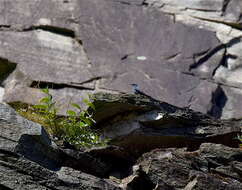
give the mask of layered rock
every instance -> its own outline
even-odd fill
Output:
[[[190,107],[195,110],[221,117],[228,118],[241,116],[241,111],[234,106],[235,113],[227,112],[230,107],[231,98],[240,101],[240,96],[232,95],[228,97],[222,90],[224,86],[219,87],[221,83],[232,86],[238,87],[239,81],[239,69],[236,69],[237,77],[229,73],[226,64],[228,62],[229,67],[237,68],[239,64],[239,48],[240,40],[233,24],[226,24],[234,22],[239,23],[237,13],[232,11],[236,3],[232,1],[225,5],[222,1],[211,2],[191,1],[176,1],[148,0],[144,1],[136,0],[131,1],[121,0],[99,0],[89,1],[85,0],[77,1],[72,0],[64,1],[37,1],[31,2],[27,1],[16,1],[2,2],[0,14],[3,15],[0,21],[1,28],[0,47],[0,57],[14,63],[18,63],[18,70],[33,82],[21,86],[13,85],[10,79],[5,82],[5,102],[12,102],[20,101],[31,104],[36,104],[41,95],[37,88],[43,88],[47,86],[53,89],[54,96],[63,106],[61,111],[63,115],[71,102],[81,103],[79,96],[99,91],[118,92],[130,92],[130,83],[137,83],[147,93],[154,97],[182,107]],[[231,33],[229,39],[218,38],[219,34],[226,37],[227,33],[216,33],[219,28],[203,27],[198,27],[197,23],[212,23],[217,26],[226,26]],[[203,17],[196,14],[205,11],[211,20],[216,19],[221,14],[220,18],[224,19],[218,23],[210,21],[206,18],[202,20],[194,17]],[[188,22],[184,23],[190,12],[195,14],[190,16],[195,22]],[[223,104],[219,104],[220,99],[229,100]],[[225,78],[232,82],[222,82]],[[29,95],[27,99],[24,95],[27,91]],[[236,60],[232,64],[231,60]]]
[[[121,95],[111,95],[100,93],[95,95],[96,101],[94,101],[97,113],[94,118],[98,121],[98,128],[101,128],[103,137],[111,138],[113,144],[123,147],[127,151],[129,151],[131,155],[136,156],[158,147],[188,147],[189,150],[197,149],[202,142],[210,142],[221,143],[230,146],[238,147],[238,141],[234,139],[240,132],[241,123],[237,120],[216,120],[213,118],[191,110],[187,108],[181,108],[167,104],[167,103],[158,101],[147,96],[142,96],[125,94]]]
[[[202,189],[231,189],[238,190],[242,188],[241,177],[241,161],[242,151],[238,149],[233,149],[217,144],[206,143],[201,145],[200,150],[193,152],[189,152],[184,149],[157,149],[145,154],[141,157],[133,168],[134,174],[124,180],[126,183],[126,187],[133,189],[155,189],[159,190],[163,189],[167,190],[174,189],[187,189],[191,190]]]
[[[181,22],[188,25],[192,25],[199,28],[203,28],[215,32],[217,37],[223,45],[225,47],[218,47],[215,54],[223,54],[223,49],[225,49],[222,64],[217,65],[218,61],[212,62],[210,58],[207,58],[206,61],[198,66],[199,75],[205,71],[211,71],[211,65],[218,68],[214,70],[212,77],[216,83],[223,84],[221,87],[225,90],[225,97],[227,100],[223,106],[222,115],[223,118],[240,117],[241,113],[237,112],[231,113],[231,110],[237,110],[237,105],[230,103],[233,102],[241,102],[241,97],[240,93],[226,93],[227,89],[233,92],[237,90],[232,87],[241,89],[241,47],[242,49],[241,42],[241,19],[240,14],[242,7],[241,1],[237,0],[227,0],[229,1],[221,0],[212,1],[196,0],[192,1],[188,0],[184,1],[162,0],[145,0],[146,6],[154,7],[167,14],[172,16],[176,22]],[[195,70],[196,76],[198,72]]]
[[[0,189],[61,189],[76,189],[129,190],[176,189],[180,188],[187,189],[241,189],[242,185],[241,178],[241,167],[242,153],[241,149],[232,147],[237,147],[239,142],[235,138],[240,132],[240,120],[217,120],[206,115],[186,109],[181,108],[159,101],[147,96],[124,94],[120,95],[104,94],[96,94],[95,98],[97,127],[101,130],[102,136],[111,138],[108,146],[102,147],[94,147],[90,149],[83,148],[79,150],[64,146],[57,146],[50,137],[40,125],[22,118],[11,108],[4,104],[0,104]]]
[[[0,189],[27,189],[25,190],[33,189],[58,189],[62,190],[67,189],[111,189],[116,190],[121,189],[113,182],[90,175],[65,166],[71,165],[65,160],[69,158],[69,162],[72,162],[72,167],[79,162],[79,167],[83,167],[81,171],[87,171],[83,166],[83,163],[88,164],[90,173],[94,173],[98,175],[99,164],[101,166],[97,161],[93,165],[90,161],[95,160],[91,156],[85,155],[76,160],[70,158],[51,140],[46,132],[40,125],[27,120],[18,115],[13,109],[6,105],[0,103]],[[94,169],[94,165],[95,164],[95,171],[92,170],[92,164]]]

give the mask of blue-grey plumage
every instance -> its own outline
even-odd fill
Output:
[[[139,91],[139,86],[136,84],[131,84],[131,85],[133,89],[133,91],[136,95],[137,91]]]

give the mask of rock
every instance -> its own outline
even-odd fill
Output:
[[[238,146],[238,141],[234,139],[240,131],[240,122],[235,120],[227,120],[229,121],[218,120],[198,112],[195,112],[187,108],[185,109],[176,107],[163,102],[152,99],[147,96],[121,94],[122,95],[112,95],[98,94],[94,103],[96,106],[97,113],[102,113],[102,115],[93,116],[97,118],[97,127],[102,129],[102,133],[103,137],[107,137],[112,139],[111,144],[123,147],[132,156],[136,157],[143,153],[158,147],[187,147],[192,150],[196,149],[202,142],[211,142],[222,143],[229,146]],[[136,100],[133,102],[129,100]]]
[[[3,102],[4,88],[0,87],[0,102],[2,103]]]
[[[49,170],[37,164],[17,155],[16,154],[1,150],[0,153],[0,189],[19,189],[28,190],[32,189],[41,190],[49,190],[53,189],[62,190],[75,190],[80,189],[84,190],[88,189],[113,190],[119,190],[120,188],[113,182],[95,177],[70,168],[64,167],[61,168],[56,171]]]
[[[32,79],[17,68],[4,82],[5,86],[5,94],[3,97],[4,102],[7,102],[13,106],[13,107],[19,104],[27,104],[31,105],[40,104],[40,100],[47,95],[37,88],[47,88],[48,86],[50,92],[53,97],[53,101],[55,101],[58,108],[58,114],[65,115],[67,110],[71,109],[71,103],[75,103],[80,105],[84,109],[87,107],[81,99],[88,98],[88,93],[91,93],[90,90],[82,90],[80,95],[80,90],[78,90],[78,87],[74,88],[69,88],[68,85],[64,88],[61,88],[61,84],[52,86],[48,83],[36,82],[32,80]],[[18,94],[16,97],[16,93]]]
[[[79,189],[83,189],[83,190],[87,189],[94,190],[121,190],[121,188],[116,184],[110,180],[104,179],[100,179],[90,175],[84,173],[80,173],[79,171],[74,170],[70,168],[62,167],[62,169],[61,170],[57,172],[59,178],[65,182],[68,183],[72,183],[74,188]]]
[[[241,1],[237,0],[232,0],[227,3],[227,5],[225,13],[225,18],[233,22],[240,23],[241,23],[242,20],[241,19],[240,15],[242,8],[242,6]]]
[[[137,111],[150,111],[155,107],[152,103],[151,99],[145,97],[133,95],[134,94],[117,94],[117,95],[105,93],[98,93],[93,95],[93,103],[95,107],[95,113],[94,118],[97,123],[101,122],[120,114],[128,112]]]
[[[226,98],[222,101],[224,105],[223,111],[221,116],[223,119],[234,118],[241,119],[241,112],[242,112],[240,108],[241,108],[241,102],[242,94],[242,90],[238,88],[234,88],[226,86],[223,85],[222,88]]]
[[[79,150],[63,147],[59,147],[51,140],[46,132],[40,125],[23,118],[7,105],[0,103],[0,189],[55,189],[59,190],[76,189],[124,190],[145,189],[175,189],[179,188],[188,189],[213,189],[217,187],[221,189],[241,189],[241,179],[242,167],[241,163],[242,151],[231,147],[238,146],[238,140],[233,139],[240,133],[240,120],[217,120],[207,115],[184,108],[180,108],[157,100],[144,94],[123,94],[115,95],[98,93],[93,103],[97,105],[96,113],[103,112],[108,114],[95,114],[98,119],[97,126],[102,134],[111,138],[110,145],[88,149],[83,148]],[[207,143],[203,142],[222,143],[226,145]],[[174,147],[188,147],[178,149]],[[192,149],[197,151],[187,152]]]
[[[217,70],[214,77],[216,81],[229,86],[233,87],[242,88],[242,78],[241,76],[242,70],[241,68],[233,70],[231,70],[223,66],[222,66],[217,69]]]
[[[65,166],[76,169],[76,170],[80,170],[86,173],[92,174],[96,176],[103,177],[107,177],[109,172],[110,172],[111,168],[112,165],[110,163],[104,162],[97,157],[93,157],[92,155],[87,152],[78,151],[69,149],[62,149],[63,152],[61,156],[62,160],[62,165]]]
[[[104,147],[103,147],[92,148],[92,149],[86,151],[86,153],[87,153],[93,157],[99,159],[107,165],[109,166],[108,171],[109,178],[112,177],[114,177],[119,180],[129,175],[130,171],[130,169],[135,162],[136,159],[132,156],[128,150],[119,146],[108,145]]]
[[[62,166],[70,164],[68,165],[74,168],[75,165],[80,170],[95,174],[101,176],[106,174],[108,167],[97,158],[93,158],[89,153],[79,153],[72,154],[80,156],[76,160],[59,149],[40,125],[27,120],[18,115],[14,110],[7,105],[3,104],[0,104],[0,189],[39,189],[43,190],[56,189],[60,190],[75,189],[97,189],[116,190],[120,189],[117,184],[79,171],[74,169]],[[84,161],[86,165],[84,166]]]
[[[231,88],[232,92],[234,87],[241,88],[241,79],[240,75],[241,71],[241,38],[242,34],[241,29],[241,18],[239,17],[242,7],[241,1],[237,0],[226,1],[222,0],[211,1],[197,0],[192,1],[188,0],[184,1],[172,0],[144,0],[147,7],[154,7],[159,10],[166,13],[167,15],[171,15],[175,22],[181,22],[189,26],[193,26],[215,32],[217,37],[224,45],[220,46],[208,51],[204,56],[197,56],[195,59],[196,64],[192,68],[192,73],[203,78],[209,78],[213,77],[214,82],[223,84]],[[235,114],[231,114],[231,110],[227,112],[228,108],[224,107],[219,111],[231,118],[236,117],[236,118],[241,117],[242,114],[241,109],[237,109]],[[239,96],[225,97],[227,99],[233,99],[237,102],[241,101]],[[222,101],[217,98],[216,102]],[[222,55],[224,51],[224,55]]]
[[[3,189],[22,189],[26,190],[31,189],[46,189],[44,190],[56,188],[57,189],[69,189],[71,185],[65,185],[62,181],[58,180],[57,175],[53,172],[47,169],[42,167],[34,162],[32,162],[11,152],[1,150],[0,157],[0,187]]]
[[[224,58],[225,48],[217,38],[214,32],[175,22],[168,16],[154,8],[146,8],[152,3],[148,1],[134,0],[130,1],[122,0],[64,1],[43,1],[36,3],[31,3],[26,0],[21,2],[15,1],[0,4],[4,11],[0,12],[4,20],[0,20],[1,29],[0,46],[0,57],[18,64],[18,70],[31,80],[32,84],[25,84],[22,88],[6,84],[5,101],[9,103],[19,101],[31,104],[38,102],[39,92],[35,88],[43,88],[47,86],[53,89],[53,93],[55,97],[65,103],[61,111],[63,115],[68,108],[68,102],[71,97],[74,103],[81,103],[79,96],[84,94],[103,91],[116,93],[121,92],[131,92],[130,83],[137,83],[147,93],[156,98],[181,107],[191,106],[192,109],[206,113],[210,113],[213,106],[212,97],[218,86],[210,81],[201,80],[200,77],[211,79],[214,72]],[[221,6],[222,2],[210,3],[206,1],[204,8]],[[198,7],[199,3],[193,3],[193,9]],[[28,91],[28,99],[23,95]],[[29,15],[35,15],[30,20]],[[34,14],[41,9],[38,15]],[[7,8],[11,6],[11,11]]]
[[[139,159],[134,168],[139,168],[135,170],[134,175],[139,176],[139,178],[146,179],[146,185],[150,184],[153,189],[224,189],[241,189],[242,185],[240,175],[240,170],[236,170],[234,166],[236,164],[241,165],[242,151],[239,149],[231,148],[218,144],[205,143],[201,145],[200,150],[193,152],[188,152],[184,149],[157,149],[145,154]],[[133,187],[136,179],[129,178],[131,179],[122,181],[129,186]],[[223,173],[219,171],[221,167],[226,167],[230,170],[227,170]],[[136,183],[135,188],[139,187],[138,185],[142,184],[140,180],[140,183]]]
[[[62,155],[61,153],[62,166],[71,168],[93,175],[97,177],[106,178],[111,175],[115,175],[120,179],[128,174],[129,169],[135,161],[135,159],[128,151],[123,148],[118,146],[107,145],[103,147],[94,147],[90,149],[82,150],[65,149],[61,149]]]
[[[16,67],[16,64],[12,63],[5,59],[0,58],[0,86],[3,82],[8,76]]]
[[[4,41],[7,51],[1,51],[0,57],[5,57],[14,62],[18,63],[19,70],[32,79],[36,81],[40,81],[56,83],[58,84],[63,83],[69,84],[74,83],[82,83],[89,79],[93,78],[92,77],[88,68],[88,60],[82,46],[78,42],[71,38],[58,34],[53,34],[52,32],[40,30],[33,30],[35,31],[17,32],[9,32],[1,31],[1,37],[0,41]],[[12,54],[11,52],[19,51],[18,50],[20,46],[23,51],[17,54]],[[58,68],[60,72],[52,72]],[[77,72],[72,72],[75,70]]]
[[[59,167],[59,159],[56,159],[59,155],[57,147],[50,139],[48,135],[44,129],[40,125],[33,122],[27,120],[17,114],[13,109],[6,105],[0,103],[0,146],[1,151],[7,151],[20,154],[26,158],[38,163],[44,167],[53,169]]]

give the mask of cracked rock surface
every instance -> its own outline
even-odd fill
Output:
[[[126,94],[122,95],[104,94],[98,93],[96,97],[96,114],[97,124],[103,136],[107,136],[111,139],[107,146],[79,149],[71,149],[64,146],[57,146],[43,128],[38,124],[25,119],[17,114],[10,106],[0,103],[0,189],[7,190],[70,190],[145,190],[172,189],[176,190],[181,189],[190,190],[225,189],[238,190],[242,188],[242,150],[238,146],[238,142],[235,137],[240,131],[241,120],[217,120],[207,115],[187,109],[179,108],[163,102],[156,101],[145,96]]]
[[[38,124],[27,120],[18,115],[13,109],[6,105],[0,103],[0,189],[27,190],[31,189],[48,190],[84,189],[115,190],[121,189],[114,182],[94,176],[66,166],[67,164],[65,160],[67,156],[57,146],[49,137],[43,128]],[[96,171],[102,167],[102,162],[100,166],[97,160],[94,164],[94,159],[87,155],[79,156],[79,160],[74,160],[69,157],[69,162],[72,162],[72,166],[80,162],[79,167],[82,167],[82,171],[86,171],[82,165],[82,163],[88,164],[90,173],[94,173],[98,176],[98,172],[93,171],[91,167],[95,167]]]
[[[134,168],[133,178],[127,179],[127,186],[133,188],[139,188],[142,190],[145,184],[150,189],[163,189],[167,190],[174,189],[187,189],[191,190],[206,189],[225,189],[238,190],[242,188],[241,179],[241,150],[237,149],[237,150],[226,147],[217,144],[203,143],[199,150],[194,152],[188,152],[184,149],[158,149],[144,155],[139,159]],[[137,182],[142,180],[144,181],[144,185],[139,187]],[[232,157],[237,157],[238,161],[233,159]]]
[[[240,118],[242,113],[232,102],[241,102],[241,92],[233,88],[241,89],[240,70],[241,50],[240,13],[241,3],[237,0],[226,1],[222,0],[211,1],[193,0],[180,1],[160,0],[94,0],[90,1],[84,0],[77,1],[73,0],[57,1],[38,0],[32,1],[25,0],[0,1],[0,62],[4,67],[5,77],[0,77],[0,81],[5,88],[4,101],[9,103],[19,101],[31,104],[36,104],[42,95],[39,89],[48,86],[53,88],[53,96],[62,106],[60,111],[63,115],[71,102],[81,103],[80,96],[87,94],[101,91],[115,93],[131,91],[130,83],[137,83],[143,91],[153,97],[181,107],[189,107],[196,111],[207,113],[219,118]],[[22,79],[16,79],[16,72],[22,73],[23,77],[28,79],[27,83],[23,83]],[[9,75],[12,65],[18,66],[16,71]],[[226,88],[231,89],[234,93],[226,93]]]

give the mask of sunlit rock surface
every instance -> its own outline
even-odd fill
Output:
[[[31,82],[20,87],[18,83],[14,86],[10,85],[11,79],[4,83],[6,90],[4,98],[6,103],[18,100],[31,104],[38,102],[38,90],[47,86],[53,89],[56,100],[65,105],[59,110],[63,114],[67,110],[70,101],[80,103],[80,98],[89,93],[104,91],[113,93],[126,92],[131,92],[130,83],[137,83],[143,91],[155,98],[166,101],[172,104],[183,107],[189,107],[194,110],[224,118],[241,117],[242,111],[235,106],[232,107],[236,114],[227,113],[227,109],[231,104],[232,99],[239,102],[240,96],[227,96],[221,85],[231,88],[236,87],[241,88],[240,71],[241,59],[241,28],[240,19],[241,2],[237,0],[226,1],[220,0],[213,1],[195,0],[178,1],[164,0],[94,0],[90,1],[85,0],[50,1],[46,0],[24,1],[0,1],[0,61],[1,65],[6,65],[6,61],[16,64],[18,68]],[[22,96],[27,91],[29,98]],[[221,99],[226,101],[221,105]]]

